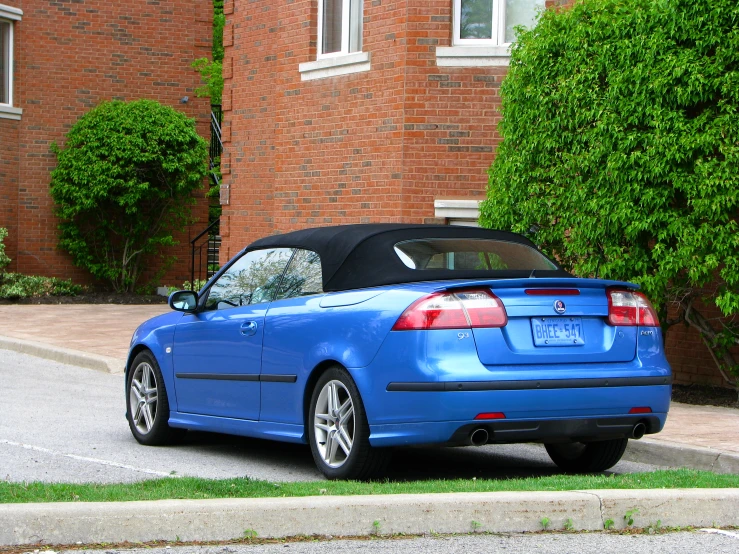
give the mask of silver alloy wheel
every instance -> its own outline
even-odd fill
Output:
[[[330,468],[337,468],[343,465],[350,455],[355,435],[355,427],[354,408],[351,396],[348,390],[342,382],[337,380],[333,380],[326,383],[322,389],[316,401],[314,420],[314,430],[316,445],[322,459]]]
[[[146,362],[142,362],[135,369],[131,381],[129,397],[130,410],[132,411],[131,417],[134,425],[140,434],[145,435],[149,433],[153,427],[157,408],[157,386],[156,377],[150,364]]]

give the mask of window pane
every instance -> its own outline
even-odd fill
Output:
[[[507,43],[515,41],[515,34],[514,27],[520,25],[529,28],[534,26],[536,16],[539,10],[544,8],[545,0],[506,0],[506,19],[505,42]]]
[[[460,39],[492,39],[492,22],[493,0],[461,0],[460,21]]]
[[[318,254],[312,251],[297,249],[283,278],[276,299],[291,298],[322,293],[322,272],[320,258]]]
[[[9,87],[10,70],[9,63],[10,41],[10,23],[6,22],[0,21],[0,103],[9,103],[10,94]]]
[[[362,41],[362,32],[363,24],[362,16],[363,12],[362,8],[363,4],[362,0],[350,0],[350,17],[349,52],[357,52],[361,51]]]
[[[206,303],[206,309],[227,309],[245,305],[271,301],[278,286],[283,272],[292,254],[292,249],[286,248],[251,251],[247,253],[231,266],[213,285],[210,289]]]
[[[341,46],[342,38],[341,34],[342,26],[342,12],[343,0],[323,0],[323,16],[322,27],[323,31],[322,44],[322,54],[341,52]]]
[[[535,249],[523,244],[491,239],[420,239],[401,242],[395,245],[395,252],[408,268],[420,270],[443,269],[457,270],[553,270],[558,268],[542,254]]]

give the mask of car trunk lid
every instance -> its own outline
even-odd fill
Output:
[[[507,325],[499,328],[472,328],[480,361],[486,365],[529,365],[552,366],[565,363],[606,363],[631,361],[636,355],[638,327],[613,326],[608,324],[608,298],[606,290],[610,287],[638,289],[635,284],[613,281],[572,278],[574,279],[531,279],[499,280],[482,283],[474,282],[475,287],[486,286],[502,301],[508,316]],[[470,283],[458,286],[464,287],[474,285]]]

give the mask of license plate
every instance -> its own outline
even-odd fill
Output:
[[[585,345],[581,318],[554,317],[552,318],[531,318],[531,324],[533,337],[535,346],[566,346]]]

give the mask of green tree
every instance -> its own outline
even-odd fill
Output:
[[[739,4],[734,0],[583,0],[564,11],[545,10],[536,28],[521,32],[512,52],[510,71],[501,88],[503,118],[500,128],[503,140],[490,171],[489,193],[481,209],[481,222],[486,226],[525,232],[535,228],[534,241],[578,275],[630,280],[640,284],[658,306],[664,329],[681,322],[697,329],[727,381],[737,372],[736,347],[739,342],[739,56]],[[723,317],[712,317],[716,307]]]
[[[4,240],[8,235],[7,229],[0,227],[0,275],[4,272],[5,267],[11,263],[11,259],[5,252],[5,247]]]
[[[103,103],[86,114],[68,132],[65,149],[53,148],[58,158],[57,168],[52,172],[51,195],[56,205],[56,214],[61,219],[59,247],[71,254],[75,264],[87,269],[95,276],[110,283],[115,291],[132,291],[151,256],[160,254],[162,248],[177,244],[171,233],[189,222],[191,205],[196,201],[192,193],[201,187],[206,171],[207,144],[196,132],[194,122],[178,111],[149,100],[140,100],[128,103],[116,101]]]
[[[195,90],[195,94],[199,97],[209,97],[212,104],[221,104],[223,88],[222,64],[224,58],[223,31],[225,24],[225,16],[223,10],[223,0],[213,0],[213,8],[214,12],[213,23],[212,54],[212,61],[206,57],[196,59],[191,66],[199,72],[204,83],[204,85]]]

